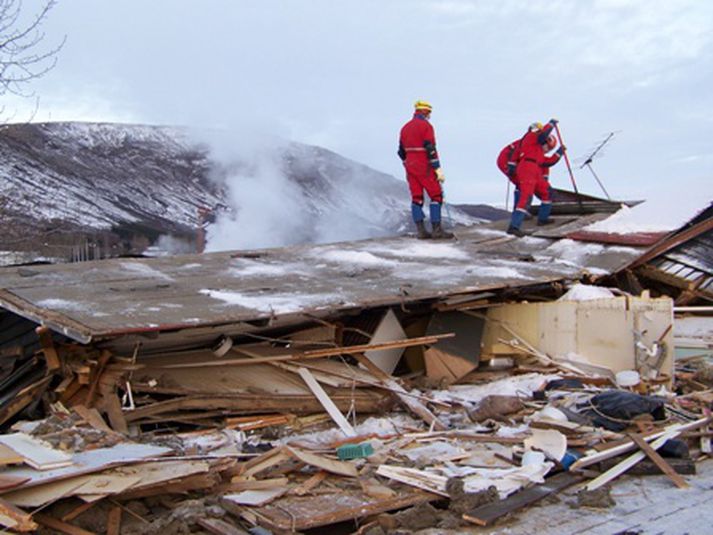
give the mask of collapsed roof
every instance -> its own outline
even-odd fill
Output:
[[[457,242],[418,241],[408,237],[248,251],[228,252],[145,259],[126,258],[74,264],[17,267],[0,269],[0,305],[25,318],[43,324],[81,343],[134,335],[205,328],[232,326],[234,334],[275,323],[294,323],[315,317],[381,306],[398,306],[425,300],[442,300],[461,295],[580,279],[585,272],[597,276],[613,273],[641,255],[642,248],[603,245],[551,238],[552,229],[518,241],[492,226],[477,226],[459,231]],[[569,228],[578,223],[572,219],[563,219],[560,224]]]

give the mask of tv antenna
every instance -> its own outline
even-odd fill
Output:
[[[579,167],[580,170],[586,166],[590,171],[608,199],[611,200],[611,197],[593,168],[592,163],[594,158],[603,155],[602,149],[610,142],[617,132],[610,132],[592,151],[588,156],[584,158],[584,162]]]

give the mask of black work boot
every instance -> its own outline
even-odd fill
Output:
[[[551,218],[548,218],[544,220],[537,220],[537,225],[540,226],[544,226],[552,224],[556,221],[555,220]]]
[[[427,231],[423,220],[421,221],[415,222],[417,230],[417,238],[420,239],[431,239],[432,237],[431,233]]]
[[[513,235],[517,237],[524,237],[526,234],[519,228],[513,226],[509,226],[507,230],[507,234],[509,234]]]
[[[441,222],[433,222],[432,225],[432,239],[452,239],[456,236],[453,233],[447,232],[442,229]]]

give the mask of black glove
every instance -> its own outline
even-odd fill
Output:
[[[553,126],[553,127],[557,125],[559,121],[557,119],[553,118],[548,122]]]
[[[561,145],[557,150],[556,152],[560,157],[563,156],[564,152],[566,151],[566,147]]]

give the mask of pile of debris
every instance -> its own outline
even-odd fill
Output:
[[[0,523],[13,530],[70,533],[296,533],[329,526],[329,532],[390,533],[484,525],[574,485],[580,485],[582,504],[595,499],[612,480],[625,473],[666,473],[676,487],[688,486],[682,475],[695,473],[695,462],[710,453],[710,373],[700,359],[687,359],[676,372],[672,358],[671,299],[604,295],[602,288],[576,287],[558,301],[537,303],[449,303],[437,309],[371,309],[360,315],[237,337],[221,336],[201,349],[145,351],[138,343],[126,355],[90,344],[54,339],[39,327],[35,359],[46,363],[49,374],[42,378],[46,419],[16,422],[0,439]],[[577,332],[577,317],[595,320],[602,330]],[[16,407],[39,390],[37,381],[15,396]]]
[[[486,526],[541,499],[577,489],[580,506],[610,506],[609,484],[623,474],[667,474],[672,486],[685,488],[699,461],[711,455],[712,356],[710,235],[713,231],[713,206],[701,219],[661,240],[647,253],[638,239],[622,244],[622,237],[572,236],[599,214],[565,220],[516,243],[500,230],[480,227],[462,231],[456,243],[417,243],[403,238],[259,251],[148,259],[119,259],[65,266],[23,266],[3,269],[0,280],[0,525],[17,532],[108,533],[357,533],[373,535]]]

